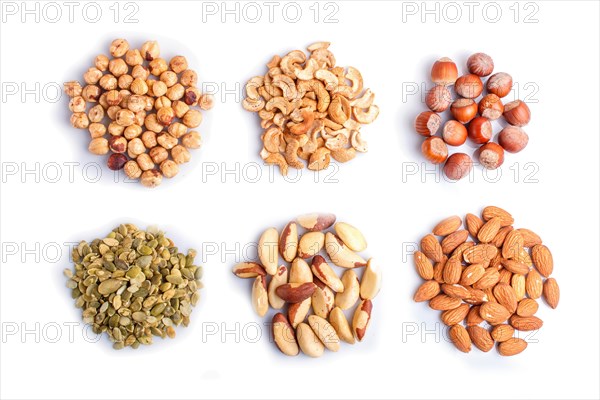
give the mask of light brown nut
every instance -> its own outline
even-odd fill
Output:
[[[258,249],[258,256],[262,264],[269,275],[273,275],[277,272],[278,262],[278,233],[276,228],[269,228],[263,232],[259,240]]]
[[[426,257],[424,253],[420,251],[415,251],[414,256],[414,260],[416,269],[421,278],[425,280],[429,280],[433,278],[433,272],[434,274],[433,266],[430,260]]]
[[[312,296],[312,307],[315,314],[323,318],[327,319],[334,305],[335,299],[333,291],[329,287],[322,283],[319,279],[315,278],[314,282],[317,287],[316,288]]]
[[[505,283],[498,283],[493,289],[493,293],[498,303],[502,305],[512,314],[516,312],[518,304],[517,296],[513,288],[509,284]]]
[[[469,335],[466,329],[461,325],[455,325],[450,327],[448,332],[450,340],[452,341],[456,348],[462,352],[467,353],[471,351],[471,340]]]
[[[297,217],[297,221],[299,225],[311,232],[320,231],[327,229],[335,223],[336,217],[334,214],[324,214],[313,213],[309,214],[305,214]]]
[[[264,158],[266,164],[278,166],[282,175],[286,177],[288,170],[288,166],[287,162],[282,154],[276,153],[268,153]]]
[[[499,248],[503,248],[504,242],[510,232],[514,230],[515,229],[511,226],[507,226],[500,228],[494,239],[489,243]]]
[[[550,276],[553,271],[553,258],[551,252],[545,245],[539,244],[533,246],[531,255],[534,264],[537,270],[540,274],[546,278]]]
[[[316,358],[320,357],[324,352],[325,347],[321,341],[316,335],[312,329],[308,324],[304,323],[300,323],[296,330],[296,334],[299,346],[303,353],[311,357]]]
[[[362,139],[362,135],[360,131],[358,130],[352,130],[351,133],[350,138],[350,142],[353,148],[357,151],[362,153],[366,153],[368,150],[368,145],[366,141]]]
[[[506,226],[513,225],[514,219],[510,213],[503,209],[495,206],[489,206],[483,209],[482,216],[484,221],[488,221],[493,218],[496,217],[500,218],[501,222],[501,226]]]
[[[487,221],[480,229],[478,233],[477,237],[481,243],[489,243],[494,239],[501,227],[502,220],[498,217],[494,217]]]
[[[344,124],[351,116],[352,109],[349,102],[347,98],[339,95],[334,95],[329,106],[328,110],[328,114],[331,120],[339,124]]]
[[[352,93],[351,98],[354,98],[362,92],[363,88],[363,79],[361,74],[359,70],[349,65],[348,70],[345,77],[352,82]]]
[[[358,277],[353,270],[346,270],[342,276],[343,291],[337,293],[335,297],[335,304],[343,310],[346,310],[354,306],[359,297],[360,293],[360,286]]]
[[[449,255],[459,246],[464,243],[465,243],[468,238],[469,233],[465,230],[459,230],[450,234],[443,239],[441,243],[443,254]],[[457,258],[462,258],[461,256]]]
[[[451,284],[455,284],[459,282],[461,278],[461,275],[463,271],[462,264],[460,259],[456,257],[451,257],[445,264],[443,270],[443,279],[445,283]]]
[[[283,96],[286,100],[290,101],[298,97],[296,86],[293,80],[288,76],[283,74],[274,75],[271,83],[273,86],[278,87],[282,90]]]
[[[523,249],[524,245],[524,240],[519,231],[517,230],[510,230],[506,236],[502,245],[502,258],[509,259],[513,258],[518,259],[519,255]]]
[[[348,148],[346,149],[342,149],[334,151],[332,151],[331,156],[334,160],[340,163],[344,163],[349,161],[355,158],[356,154],[356,150],[353,148]]]
[[[454,309],[460,306],[462,303],[461,299],[451,297],[444,294],[439,294],[431,299],[429,303],[430,308],[440,311],[445,311]]]
[[[476,238],[479,230],[483,225],[484,224],[482,220],[477,216],[473,214],[467,214],[465,219],[466,223],[467,229],[472,237]]]
[[[500,355],[505,356],[511,356],[519,354],[527,348],[527,342],[520,338],[512,338],[500,343],[498,347],[498,351]]]
[[[539,306],[536,300],[528,298],[525,298],[520,301],[517,308],[516,313],[518,316],[525,317],[529,317],[534,315],[538,310]]]
[[[526,292],[526,279],[524,275],[514,274],[513,275],[511,279],[511,285],[515,292],[518,301],[523,300],[521,299],[525,298]]]
[[[293,329],[283,313],[276,313],[273,318],[272,325],[274,342],[282,353],[289,356],[295,356],[299,353],[299,349]]]
[[[297,169],[304,169],[304,163],[298,159],[298,149],[300,148],[300,144],[298,140],[292,139],[287,142],[285,149],[284,156],[287,163],[290,167]]]
[[[297,226],[295,222],[289,222],[282,231],[279,240],[279,250],[284,260],[288,262],[292,262],[296,256],[298,247],[298,237]]]
[[[471,293],[468,289],[461,285],[457,284],[442,284],[441,287],[442,291],[447,295],[451,297],[462,299],[467,299],[471,297]]]
[[[316,315],[312,315],[308,317],[308,322],[310,326],[316,335],[321,341],[327,349],[331,351],[336,352],[340,349],[340,339],[335,330],[327,320]]]
[[[259,316],[263,317],[267,313],[269,306],[268,296],[267,291],[266,284],[266,280],[265,276],[258,275],[255,279],[254,283],[252,287],[252,304],[254,309]]]
[[[529,297],[533,299],[537,299],[541,297],[543,292],[543,281],[541,275],[535,270],[531,270],[526,277],[526,282],[525,286],[526,288],[526,292]]]
[[[463,253],[463,259],[468,263],[472,264],[483,263],[491,261],[497,254],[498,250],[495,246],[487,244],[479,244],[466,249]]]
[[[311,269],[315,277],[331,288],[335,292],[344,292],[344,286],[342,282],[336,274],[323,257],[317,254],[314,257],[312,261]]]
[[[556,279],[552,278],[548,278],[544,283],[543,288],[543,292],[544,298],[549,306],[554,309],[556,308],[559,302],[560,296],[560,290],[558,285]]]
[[[463,270],[460,281],[460,284],[464,286],[469,286],[473,284],[479,280],[485,273],[485,269],[482,264],[471,264]]]
[[[359,342],[363,340],[367,329],[370,323],[372,314],[372,304],[371,300],[362,300],[357,307],[354,314],[352,324],[352,328],[354,335]]]
[[[464,320],[467,316],[470,309],[470,305],[462,303],[459,307],[454,309],[445,311],[442,313],[441,318],[442,322],[448,326],[452,326],[458,324]]]
[[[454,232],[462,225],[462,219],[458,216],[451,216],[441,221],[436,225],[432,231],[434,235],[441,236],[446,236]]]
[[[428,280],[421,285],[414,294],[413,299],[415,302],[419,302],[428,301],[436,297],[440,292],[440,287],[439,283],[434,280]]]
[[[473,284],[473,288],[483,290],[491,288],[499,282],[500,275],[497,269],[493,268],[487,268],[482,276],[478,281]]]
[[[261,88],[264,84],[264,76],[255,76],[249,80],[246,84],[245,88],[246,92],[246,95],[249,100],[256,100],[254,101],[261,99],[257,89]]]
[[[429,234],[422,238],[420,245],[421,245],[421,250],[427,257],[435,262],[441,261],[444,257],[443,251],[441,246],[436,237],[431,234]]]
[[[263,109],[264,109],[266,104],[264,100],[262,98],[256,99],[245,98],[242,103],[244,109],[248,111],[254,112],[258,112]]]
[[[298,324],[304,321],[310,310],[312,302],[311,301],[311,296],[305,300],[299,303],[293,303],[289,305],[288,310],[288,315],[290,322],[295,329],[298,325]]]
[[[502,258],[500,261],[502,266],[506,269],[510,271],[515,274],[525,275],[529,273],[530,269],[527,265],[518,261],[514,260],[510,260]],[[536,270],[531,270],[534,271]]]
[[[472,307],[471,308],[466,318],[466,323],[467,327],[470,326],[475,326],[480,324],[484,321],[482,317],[481,319],[480,312],[480,307],[481,306],[477,305]]]
[[[339,337],[343,341],[350,344],[355,344],[355,338],[348,321],[344,313],[339,307],[335,307],[330,313],[329,320]]]
[[[504,342],[510,339],[514,334],[514,328],[507,324],[501,324],[493,327],[491,333],[492,338],[499,343]]]
[[[260,264],[252,262],[244,262],[234,265],[233,272],[237,277],[242,278],[255,278],[258,276],[265,276],[266,272]]]
[[[539,330],[543,326],[543,322],[540,318],[533,316],[527,317],[523,317],[516,315],[510,316],[510,325],[517,330],[522,331],[528,331]]]
[[[306,283],[289,283],[281,285],[276,288],[275,293],[282,299],[287,302],[292,303],[299,303],[311,297],[314,291],[316,286],[311,282]]]
[[[279,65],[282,71],[286,74],[292,76],[294,75],[294,70],[300,67],[300,64],[303,64],[306,60],[306,56],[304,52],[299,50],[295,50],[290,52],[285,56],[280,61]]]
[[[445,265],[448,260],[448,259],[445,255],[444,258],[440,261],[435,263],[433,267],[433,279],[439,283],[441,284],[445,283],[444,279],[443,278],[443,273],[445,266]]]
[[[272,278],[268,286],[268,297],[269,303],[273,309],[281,309],[285,305],[285,301],[280,298],[276,293],[276,289],[280,286],[287,283],[288,279],[288,269],[284,266],[279,266],[276,274]]]
[[[331,151],[325,147],[320,147],[313,153],[311,155],[309,159],[308,168],[309,170],[318,171],[326,169],[329,167],[330,161],[331,156],[330,155]]]
[[[523,238],[524,242],[524,247],[526,247],[530,248],[535,246],[536,245],[540,245],[542,244],[542,240],[539,235],[538,235],[534,232],[528,229],[522,228],[516,230],[520,232],[520,233]]]
[[[373,122],[378,116],[380,111],[378,106],[372,105],[365,111],[362,109],[357,107],[353,107],[352,110],[354,117],[359,123],[364,124],[369,124]]]
[[[470,288],[466,288],[470,291],[470,296],[463,300],[466,302],[473,305],[479,305],[485,302],[489,301],[489,299],[487,293],[482,290],[478,289]]]
[[[306,110],[302,110],[301,114],[302,118],[302,122],[296,124],[291,127],[289,132],[295,135],[302,135],[307,133],[313,125],[315,117],[313,112]]]
[[[371,258],[367,261],[367,266],[364,271],[362,277],[360,284],[360,296],[362,300],[366,299],[371,300],[375,298],[379,292],[381,288],[382,280],[382,271],[378,263],[375,259]]]
[[[486,321],[492,325],[497,325],[503,323],[510,317],[511,313],[505,307],[498,303],[492,302],[487,302],[482,304],[480,308],[480,316]]]
[[[301,236],[298,247],[298,256],[304,259],[312,257],[318,254],[323,248],[325,244],[325,235],[321,232],[308,232]]]
[[[306,63],[304,69],[299,68],[301,67],[296,67],[294,71],[295,76],[299,79],[305,81],[314,79],[315,73],[319,68],[318,63],[313,59],[309,59]]]
[[[494,341],[491,336],[490,332],[486,329],[480,326],[471,326],[467,328],[470,338],[473,344],[480,350],[484,352],[490,351],[494,346]]]
[[[358,229],[351,225],[347,223],[341,222],[337,222],[334,226],[335,231],[339,237],[349,249],[358,252],[365,250],[367,246],[367,242],[362,234]]]
[[[302,283],[313,282],[313,275],[310,266],[303,259],[299,258],[295,258],[292,263],[290,270],[289,277],[289,283]]]
[[[271,153],[275,153],[279,152],[279,148],[280,148],[283,136],[283,133],[281,129],[275,126],[270,126],[264,133],[262,138],[264,147]]]
[[[366,266],[367,262],[359,255],[350,250],[340,238],[328,231],[325,236],[325,249],[331,260],[336,265],[345,268],[353,268]]]

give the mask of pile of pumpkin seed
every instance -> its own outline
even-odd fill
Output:
[[[192,309],[199,301],[203,268],[194,264],[196,251],[190,249],[187,254],[180,253],[172,241],[156,228],[149,228],[144,231],[131,224],[122,224],[102,239],[96,239],[89,243],[83,241],[71,252],[75,270],[65,269],[64,273],[68,277],[67,287],[71,289],[76,306],[81,309],[84,323],[90,324],[96,334],[107,333],[115,350],[127,347],[138,348],[140,344],[152,344],[153,336],[175,338],[175,327],[182,325],[188,326]]]

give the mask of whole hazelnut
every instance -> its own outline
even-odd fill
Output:
[[[451,106],[451,112],[454,118],[458,121],[464,124],[469,122],[476,116],[478,109],[477,103],[476,103],[471,99],[462,98],[453,102]]]
[[[156,97],[160,97],[165,95],[167,91],[168,88],[166,84],[162,81],[155,81],[155,82],[152,86],[152,91],[154,96]]]
[[[467,65],[469,72],[476,75],[480,77],[484,77],[489,75],[493,72],[494,64],[492,58],[488,55],[484,53],[475,53],[469,57],[467,61]]]
[[[150,73],[148,68],[142,65],[137,65],[132,69],[131,74],[131,76],[135,79],[140,79],[145,80],[149,78]]]
[[[181,84],[177,83],[171,87],[167,90],[166,95],[171,101],[179,100],[184,97],[185,89]]]
[[[190,132],[186,134],[181,137],[181,142],[184,147],[191,149],[197,149],[201,147],[202,141],[200,133],[196,131],[190,131]]]
[[[459,77],[455,83],[455,91],[461,96],[465,98],[474,99],[478,97],[482,93],[483,89],[483,84],[479,76],[472,74],[467,74]]]
[[[157,136],[157,141],[159,145],[168,150],[172,149],[173,147],[177,145],[178,141],[178,139],[167,133],[163,133],[163,134]]]
[[[120,92],[116,90],[111,90],[106,93],[106,100],[109,106],[118,106],[121,102],[123,98]]]
[[[107,92],[105,92],[101,94],[98,100],[98,104],[102,107],[100,108],[106,109],[110,106],[109,105],[106,99],[107,95]]]
[[[117,112],[115,121],[120,125],[126,127],[131,125],[134,124],[135,114],[130,110],[126,109],[122,109]]]
[[[175,117],[175,113],[173,109],[170,107],[163,107],[157,110],[157,118],[158,122],[165,126],[167,126],[171,124]]]
[[[499,145],[493,142],[490,142],[483,145],[479,150],[479,160],[482,165],[487,169],[496,169],[501,166],[504,160],[504,149]]]
[[[148,87],[147,83],[143,80],[139,78],[135,78],[137,79],[134,79],[129,88],[130,91],[135,94],[140,95],[145,95],[148,91]]]
[[[475,117],[469,124],[467,129],[468,133],[468,136],[474,143],[479,144],[487,143],[491,139],[492,135],[492,127],[491,123],[488,118],[482,117]]]
[[[149,154],[155,164],[160,164],[167,159],[169,155],[168,151],[164,148],[160,146],[159,146],[152,148],[149,152]]]
[[[161,169],[163,175],[167,178],[171,178],[177,175],[179,171],[179,168],[177,163],[172,160],[164,160],[160,165],[160,171]]]
[[[504,108],[504,117],[508,123],[515,126],[520,127],[527,125],[530,121],[531,116],[529,108],[524,101],[516,100],[506,104]]]
[[[83,129],[87,129],[89,125],[89,120],[87,116],[84,112],[76,112],[71,115],[70,120],[71,123],[74,128]]]
[[[185,102],[178,100],[173,102],[172,107],[174,109],[176,117],[178,118],[182,118],[187,112],[190,108],[189,107]]]
[[[142,172],[141,168],[139,166],[135,160],[129,160],[124,166],[124,171],[127,177],[131,179],[137,179],[141,176]]]
[[[154,108],[155,100],[150,96],[145,96],[146,105],[144,109],[146,111],[150,111]]]
[[[414,124],[416,132],[421,135],[427,137],[431,136],[435,134],[439,128],[441,124],[441,118],[438,114],[431,111],[426,111],[420,113],[417,117]]]
[[[162,175],[158,170],[154,169],[146,171],[142,173],[140,181],[142,185],[151,188],[153,188],[161,184],[162,180]]]
[[[184,115],[184,116],[182,120],[184,125],[190,128],[194,128],[199,126],[201,123],[203,118],[201,113],[199,110],[191,109]]]
[[[145,96],[139,95],[131,95],[128,101],[128,102],[127,106],[130,111],[136,112],[144,110],[146,104],[146,100]]]
[[[106,113],[109,118],[114,121],[116,118],[116,116],[117,112],[121,110],[121,107],[114,105],[115,106],[111,106],[107,109]]]
[[[434,164],[438,164],[444,162],[448,156],[448,149],[446,144],[440,137],[433,136],[426,139],[422,144],[421,149],[423,154],[427,160]]]
[[[450,92],[444,85],[438,85],[428,91],[425,100],[426,105],[429,109],[435,112],[442,112],[448,109],[448,108],[452,102],[452,97]]]
[[[148,114],[145,118],[144,125],[147,129],[152,131],[156,133],[160,133],[163,129],[163,125],[158,122],[156,114],[152,113],[154,114]]]
[[[467,130],[465,126],[461,123],[457,121],[453,120],[448,120],[444,125],[442,135],[443,140],[449,145],[454,146],[459,146],[465,143],[467,136]]]
[[[489,94],[480,99],[478,111],[480,115],[487,118],[491,120],[496,120],[501,116],[504,111],[504,106],[501,100],[497,95],[493,94]]]
[[[142,46],[140,50],[141,55],[148,61],[151,61],[160,56],[160,48],[158,42],[154,41],[146,41]]]
[[[139,155],[136,159],[136,161],[142,171],[146,171],[154,168],[155,166],[151,158],[147,153],[144,153]]]
[[[187,69],[188,65],[188,63],[185,57],[183,56],[174,56],[170,61],[169,65],[172,71],[178,74]]]
[[[86,108],[86,102],[82,96],[77,96],[70,99],[69,104],[69,108],[71,112],[85,112]]]
[[[111,122],[108,127],[108,133],[113,136],[122,136],[125,128],[124,126],[120,125],[115,122]]]
[[[87,102],[97,102],[101,94],[101,90],[98,86],[94,85],[88,85],[83,88],[81,95],[85,100]]]
[[[450,85],[454,84],[458,77],[458,72],[456,64],[450,59],[446,57],[444,57],[435,62],[432,68],[431,73],[431,80],[435,83],[439,85]]]
[[[199,107],[203,110],[209,110],[213,108],[214,104],[214,96],[211,94],[203,94],[198,102]]]
[[[89,125],[88,129],[90,133],[91,139],[103,137],[106,133],[107,129],[105,125],[101,123],[95,122]]]
[[[127,139],[121,136],[111,136],[108,141],[108,145],[109,145],[111,151],[115,153],[125,153],[127,149],[128,144]]]
[[[98,55],[95,59],[94,63],[96,68],[101,71],[106,71],[108,68],[109,62],[109,58],[105,55]]]
[[[189,106],[194,106],[198,104],[198,100],[199,100],[201,96],[201,92],[196,88],[195,87],[191,87],[185,89],[183,100]]]
[[[180,78],[180,82],[182,85],[187,87],[192,86],[196,86],[197,84],[198,79],[197,74],[196,72],[190,69],[186,69],[186,70],[182,72]]]
[[[184,124],[177,122],[175,122],[168,127],[168,131],[171,136],[178,139],[182,136],[187,133],[188,128]]]
[[[463,153],[455,153],[450,156],[447,160],[443,168],[443,172],[449,179],[454,180],[459,180],[463,178],[468,175],[472,168],[473,163],[471,158],[467,154]]]
[[[501,146],[508,152],[513,153],[518,153],[526,147],[528,143],[528,135],[521,128],[514,126],[506,126],[500,133],[498,137],[498,141]]]
[[[131,85],[131,84],[134,80],[133,76],[128,74],[127,74],[120,76],[118,79],[118,87],[121,89],[130,89]]]
[[[118,81],[117,80],[114,76],[110,74],[105,74],[107,75],[104,75],[100,78],[99,83],[100,87],[105,90],[112,90],[116,89],[118,85]]]
[[[96,123],[101,122],[104,117],[104,108],[99,104],[90,109],[88,113],[89,120]]]
[[[98,137],[92,139],[89,144],[88,149],[91,153],[98,155],[102,155],[107,154],[109,150],[108,141],[108,140],[102,137]]]
[[[140,138],[134,138],[128,142],[128,151],[132,154],[137,156],[145,152],[146,150],[145,146]]]
[[[158,77],[159,76],[164,72],[168,70],[168,66],[166,61],[164,59],[160,58],[156,58],[151,61],[150,62],[148,66],[151,74]]]
[[[127,161],[127,157],[123,154],[115,153],[110,155],[107,161],[107,165],[109,169],[114,170],[118,170],[123,169],[128,160]]]
[[[162,109],[160,108],[169,107],[169,109],[172,105],[172,101],[165,96],[160,96],[162,97],[157,98],[154,103],[154,108],[157,110]]]
[[[71,81],[64,83],[64,91],[67,96],[71,97],[80,96],[82,93],[82,87],[80,83],[76,81]]]
[[[83,76],[84,80],[87,84],[95,84],[99,81],[103,74],[100,70],[95,67],[91,67],[85,72]]]
[[[185,147],[181,145],[177,145],[171,149],[171,156],[173,160],[174,161],[178,164],[181,164],[189,162],[191,158],[191,154],[190,153]]]
[[[142,133],[142,129],[140,125],[136,124],[133,124],[125,128],[123,136],[128,140],[130,140],[137,137]]]
[[[129,50],[128,50],[125,56],[125,60],[128,65],[133,66],[139,65],[143,64],[144,61],[139,50],[137,49],[131,49]]]
[[[127,73],[128,71],[128,67],[124,60],[119,58],[115,59],[112,59],[109,63],[109,71],[117,78]]]
[[[124,39],[115,39],[111,44],[109,49],[110,53],[113,57],[121,57],[126,54],[126,53],[129,49],[129,43]]]
[[[144,125],[145,119],[147,114],[146,111],[142,110],[141,111],[135,112],[135,116],[134,121],[135,124],[140,126]]]
[[[157,146],[156,133],[151,131],[146,131],[142,134],[141,139],[144,145],[147,149],[151,149]]]
[[[160,74],[160,81],[164,83],[167,87],[171,87],[176,84],[178,79],[176,73],[172,71],[165,71]]]
[[[509,94],[512,88],[513,82],[512,77],[506,73],[501,72],[493,75],[488,79],[487,84],[487,88],[489,92],[494,94],[501,98],[502,98]]]

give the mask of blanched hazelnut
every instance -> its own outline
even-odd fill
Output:
[[[425,100],[426,105],[431,110],[435,112],[442,112],[448,109],[448,108],[452,102],[452,97],[450,92],[444,85],[438,85],[428,91]]]
[[[178,139],[174,137],[167,133],[163,133],[163,134],[157,136],[157,141],[159,145],[168,150],[172,149],[173,147],[177,145],[178,141]]]
[[[104,108],[99,104],[90,109],[88,113],[89,120],[94,123],[101,122],[104,117]]]
[[[186,134],[181,137],[181,142],[184,147],[191,149],[197,149],[201,147],[202,141],[200,133],[196,131],[190,131],[190,132]]]
[[[140,50],[141,55],[148,61],[151,61],[160,56],[160,48],[158,42],[154,41],[146,41],[142,46]]]
[[[167,87],[171,87],[176,84],[178,79],[176,73],[172,71],[165,71],[160,74],[160,81],[164,83]]]
[[[146,105],[144,109],[146,111],[151,111],[154,107],[155,99],[150,96],[145,96]]]
[[[203,110],[207,111],[213,108],[214,106],[214,96],[211,94],[203,94],[200,98],[198,102],[198,106]]]
[[[75,112],[85,112],[86,108],[86,102],[83,98],[82,96],[77,96],[70,99],[69,103],[69,107],[70,111]]]
[[[130,91],[135,94],[140,95],[145,95],[148,91],[148,86],[145,81],[139,78],[136,78],[131,84],[129,88]]]
[[[108,142],[105,138],[99,137],[92,139],[89,144],[88,149],[91,153],[98,155],[103,155],[108,153],[109,149]]]
[[[148,187],[152,188],[157,186],[161,184],[162,180],[162,174],[157,170],[153,169],[151,170],[145,171],[142,173],[140,181],[142,185]]]
[[[135,114],[130,110],[126,109],[122,109],[117,112],[115,121],[120,125],[126,127],[131,125],[134,124]]]
[[[122,136],[125,128],[124,126],[120,125],[115,122],[111,122],[108,127],[108,133],[113,136]]]
[[[118,87],[121,89],[130,89],[131,83],[132,83],[134,79],[132,75],[125,74],[125,75],[120,76],[118,79]]]
[[[429,161],[434,164],[438,164],[444,162],[448,156],[448,149],[446,143],[442,139],[438,137],[433,136],[428,138],[423,142],[421,147],[422,153],[425,157]]]
[[[175,114],[174,110],[170,107],[163,107],[157,110],[157,118],[158,122],[166,126],[170,125],[174,119],[175,118]]]
[[[162,108],[169,107],[169,109],[172,105],[172,101],[165,96],[160,96],[162,97],[157,98],[154,103],[154,107],[157,111],[158,110]]]
[[[146,131],[142,134],[141,139],[144,145],[147,149],[151,149],[157,146],[156,133],[151,131]]]
[[[109,58],[105,55],[98,55],[95,59],[94,63],[96,68],[101,71],[106,71],[108,68],[109,62]]]
[[[493,72],[494,64],[492,58],[488,55],[484,53],[475,53],[469,57],[467,61],[467,65],[469,72],[476,75],[480,77],[484,77],[489,75]]]
[[[187,128],[184,124],[177,122],[175,122],[168,127],[168,131],[171,136],[178,139],[187,133]]]
[[[152,86],[152,91],[154,96],[156,97],[160,97],[165,95],[167,91],[168,87],[167,86],[164,82],[160,81],[155,81],[153,85]]]
[[[149,152],[149,154],[155,164],[160,164],[167,159],[169,155],[168,151],[164,148],[160,146],[159,146],[152,148]]]
[[[108,92],[105,92],[101,94],[98,100],[98,104],[104,109],[108,109],[106,108],[110,107],[106,99],[107,93]]]
[[[198,77],[196,72],[190,69],[187,69],[181,73],[180,79],[180,83],[184,86],[188,87],[191,86],[195,86],[197,85]]]
[[[145,80],[149,78],[150,73],[148,68],[142,65],[137,65],[132,69],[131,74],[131,76],[135,79],[140,79]]]
[[[117,88],[118,82],[116,78],[112,75],[111,74],[107,74],[105,75],[104,75],[100,78],[99,83],[100,87],[104,89],[105,90],[113,90]]]
[[[499,145],[493,142],[489,142],[482,146],[479,151],[479,160],[482,165],[487,169],[496,169],[502,165],[504,160],[504,149]]]
[[[137,156],[145,152],[147,150],[146,149],[141,139],[137,138],[134,138],[128,142],[128,151],[132,154]]]
[[[141,168],[139,166],[135,160],[129,160],[124,166],[124,171],[127,177],[131,179],[137,179],[141,176],[142,172]]]
[[[169,65],[171,69],[172,70],[177,74],[187,69],[188,65],[187,59],[183,56],[174,56],[170,61]]]
[[[177,175],[179,171],[179,168],[177,163],[172,160],[164,160],[160,165],[160,169],[165,177],[167,178],[171,178]]]
[[[92,139],[102,137],[106,134],[107,129],[105,125],[101,123],[95,122],[89,125],[88,129],[90,133],[90,135]]]
[[[107,165],[109,169],[114,170],[118,170],[123,169],[125,165],[127,162],[127,157],[123,154],[116,153],[110,155],[107,161]]]
[[[147,153],[144,153],[139,155],[136,159],[136,161],[142,171],[146,171],[154,168],[155,166],[151,158]]]
[[[77,81],[70,81],[65,83],[64,84],[64,91],[69,97],[73,97],[81,95],[83,90],[81,84]]]
[[[91,67],[85,72],[83,76],[84,80],[87,84],[95,84],[99,81],[103,74],[100,70],[95,67]]]
[[[168,70],[168,66],[166,61],[164,59],[160,58],[156,58],[151,61],[150,62],[148,66],[151,74],[158,77],[159,76],[164,72]]]
[[[116,90],[111,90],[106,93],[106,100],[109,106],[117,106],[121,103],[122,99],[122,96],[120,92]],[[113,120],[114,118],[111,117]],[[110,113],[109,116],[110,117]]]
[[[136,112],[144,110],[146,103],[146,101],[145,96],[137,95],[131,95],[128,101],[127,105],[128,109],[134,112]]]
[[[502,98],[509,94],[512,88],[513,82],[512,77],[506,73],[501,72],[493,75],[488,79],[487,84],[487,88],[489,92],[494,94],[501,98]]]
[[[117,112],[121,110],[121,107],[120,107],[116,105],[115,106],[111,106],[107,109],[106,113],[109,118],[114,121],[116,118],[116,116]]]
[[[514,126],[506,126],[500,133],[498,137],[498,141],[501,146],[507,151],[511,153],[518,153],[526,147],[528,143],[528,135],[521,128]]]
[[[443,168],[443,172],[449,179],[454,180],[459,180],[463,178],[468,175],[472,168],[473,163],[471,157],[464,153],[455,153],[448,158]]]
[[[185,102],[178,100],[173,102],[172,107],[174,109],[176,117],[179,118],[183,118],[183,117],[187,112],[190,108],[189,107]]]
[[[163,125],[158,122],[156,114],[150,114],[146,116],[144,123],[146,129],[150,130],[156,133],[160,133],[163,129]]]
[[[133,66],[139,65],[143,64],[144,61],[139,50],[135,49],[131,49],[129,50],[128,50],[125,56],[125,60],[128,65]]]
[[[179,164],[187,163],[191,159],[191,155],[187,149],[183,146],[181,145],[177,145],[171,149],[171,156],[176,163]]]
[[[113,57],[121,57],[126,54],[126,53],[129,49],[129,44],[127,40],[123,39],[115,39],[111,44],[109,49],[110,53]]]
[[[101,91],[99,87],[95,85],[88,85],[83,88],[81,95],[85,100],[87,102],[97,102],[98,98],[100,97]]]
[[[142,133],[142,129],[140,125],[137,124],[133,124],[125,128],[123,135],[127,140],[130,140],[137,137]]]
[[[140,110],[142,111],[135,112],[134,124],[142,126],[143,124],[144,126],[145,119],[147,114],[145,110]]]
[[[70,120],[71,123],[73,127],[80,129],[84,129],[88,128],[89,124],[89,120],[86,114],[82,112],[76,112],[71,115]]]
[[[127,149],[128,144],[127,139],[121,136],[111,136],[108,141],[108,145],[109,145],[111,151],[115,153],[125,153]]]
[[[184,97],[185,89],[181,84],[177,83],[168,89],[166,95],[171,101],[179,100]]]
[[[201,123],[203,118],[201,113],[199,110],[191,109],[184,115],[184,116],[182,120],[184,125],[190,128],[194,128],[199,126]]]
[[[128,67],[124,60],[118,58],[116,59],[112,59],[109,63],[109,71],[117,78],[127,73],[128,71]]]

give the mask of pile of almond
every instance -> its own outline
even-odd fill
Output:
[[[528,346],[526,341],[514,336],[515,331],[529,331],[541,329],[543,321],[534,315],[538,309],[538,301],[542,296],[551,308],[556,308],[559,301],[559,288],[555,279],[549,277],[553,271],[553,256],[538,235],[529,229],[513,229],[514,220],[510,213],[498,207],[491,206],[484,208],[481,218],[467,213],[465,222],[466,230],[461,229],[463,222],[459,216],[453,216],[443,220],[426,236],[421,241],[421,250],[414,253],[417,272],[425,281],[418,289],[413,297],[416,302],[428,301],[432,309],[442,311],[441,319],[449,328],[449,337],[459,350],[469,353],[472,344],[484,352],[491,350],[497,342],[498,352],[505,357],[521,353]]]
[[[243,102],[244,109],[258,113],[261,120],[263,148],[260,154],[266,164],[278,165],[283,176],[287,175],[288,167],[303,169],[306,161],[310,170],[319,171],[327,168],[332,158],[341,164],[355,158],[357,152],[367,152],[367,143],[361,137],[360,126],[373,122],[379,114],[379,109],[374,103],[374,95],[370,89],[364,89],[362,74],[356,68],[336,66],[336,60],[329,48],[330,42],[319,42],[308,46],[309,56],[300,50],[295,50],[282,57],[275,55],[267,65],[267,74],[253,77],[246,84],[246,97]]]
[[[366,250],[367,243],[361,232],[351,225],[341,222],[335,223],[336,217],[332,214],[306,214],[287,224],[279,234],[276,228],[269,228],[261,235],[258,246],[259,262],[242,262],[232,269],[237,277],[254,279],[252,290],[252,303],[255,310],[261,317],[265,316],[271,307],[279,311],[272,318],[273,339],[280,351],[289,356],[295,356],[301,351],[311,357],[320,357],[326,349],[335,352],[339,351],[341,340],[350,344],[363,340],[371,319],[372,301],[380,290],[382,274],[373,258],[366,260],[357,253]],[[325,256],[335,265],[344,271],[340,278]],[[352,324],[348,322],[345,312],[353,313]],[[355,271],[366,266],[360,279]],[[298,225],[307,232],[299,236]],[[292,266],[279,263],[279,257]],[[326,231],[333,226],[333,231]]]

